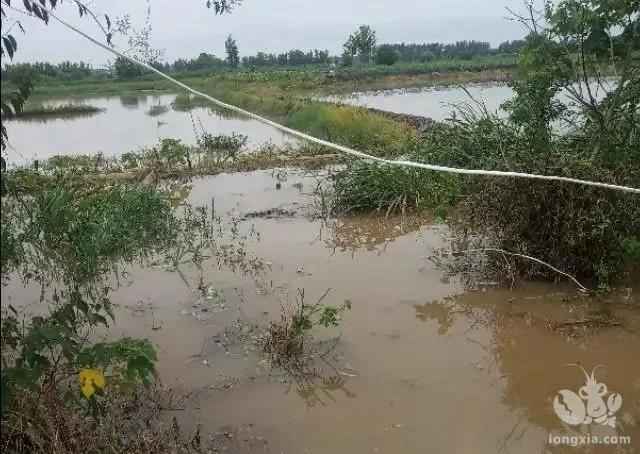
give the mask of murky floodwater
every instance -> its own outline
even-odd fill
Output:
[[[127,335],[150,338],[159,348],[159,372],[164,383],[192,393],[185,410],[175,413],[188,428],[202,423],[203,432],[245,427],[244,438],[238,436],[238,452],[301,453],[488,453],[633,452],[640,447],[640,303],[636,292],[624,289],[603,299],[580,297],[570,285],[529,284],[515,290],[491,289],[466,293],[456,280],[446,280],[427,258],[432,251],[447,244],[447,228],[424,219],[347,218],[324,222],[307,217],[313,210],[313,199],[309,194],[317,178],[298,172],[263,171],[246,174],[221,175],[195,181],[190,198],[195,203],[210,205],[213,197],[216,211],[245,217],[239,228],[252,234],[247,241],[247,251],[268,261],[269,271],[255,279],[207,265],[202,278],[221,292],[209,306],[203,308],[193,288],[189,289],[176,273],[159,270],[132,270],[131,281],[116,292],[113,300],[121,305],[112,336]],[[315,389],[296,390],[279,372],[268,373],[263,356],[250,341],[255,325],[262,327],[279,316],[281,305],[294,299],[299,287],[312,302],[330,288],[325,303],[353,302],[339,329],[318,329],[318,340],[341,336],[331,357],[341,379],[321,381]],[[563,424],[553,411],[553,399],[562,388],[578,393],[587,380],[580,368],[568,364],[581,364],[588,372],[600,365],[594,377],[622,398],[622,407],[616,414],[616,430],[596,424],[571,427]],[[619,452],[610,447],[551,447],[548,435],[588,434],[632,436],[632,447]],[[274,208],[285,214],[274,219],[250,215]],[[588,320],[616,321],[597,328],[584,329]],[[198,273],[193,269],[184,270],[194,288]],[[3,300],[19,291],[12,284],[3,294]]]
[[[455,105],[471,102],[469,94],[479,101],[484,102],[490,111],[497,111],[502,103],[512,97],[513,93],[511,88],[503,84],[471,84],[466,87],[468,94],[462,88],[454,87],[438,87],[399,89],[356,93],[344,96],[333,96],[326,98],[331,101],[342,102],[353,105],[368,107],[394,112],[428,117],[440,122],[450,117]]]
[[[93,115],[41,120],[24,120],[7,122],[12,155],[11,162],[19,164],[36,159],[44,159],[56,155],[104,153],[105,156],[116,156],[158,143],[160,138],[176,138],[193,145],[197,139],[193,128],[201,134],[202,128],[213,135],[239,133],[249,136],[248,147],[254,148],[268,141],[280,146],[291,139],[280,132],[253,120],[225,115],[207,108],[196,108],[188,112],[174,110],[171,105],[176,95],[142,95],[138,96],[116,96],[79,99],[57,99],[44,102],[45,107],[68,104],[86,104],[104,109],[104,111]]]
[[[429,117],[439,122],[451,117],[457,106],[468,104],[475,109],[479,109],[479,103],[483,104],[489,112],[501,115],[506,115],[500,108],[502,104],[513,96],[513,90],[505,84],[468,84],[463,87],[443,87],[409,88],[363,92],[348,95],[332,96],[323,98],[333,102],[341,102],[353,105],[368,107],[394,112]],[[603,80],[602,85],[591,83],[592,93],[596,99],[601,99],[606,93],[614,88],[616,83],[613,79]],[[564,93],[560,93],[560,98],[570,106],[576,104]]]

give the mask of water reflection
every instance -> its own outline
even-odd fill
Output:
[[[129,109],[135,109],[139,108],[140,104],[146,104],[146,97],[125,95],[119,97],[120,101],[122,107]]]
[[[380,253],[385,251],[387,245],[399,237],[418,230],[423,225],[429,223],[429,219],[422,216],[393,216],[388,218],[375,216],[346,216],[324,222],[321,227],[321,235],[327,248],[344,253],[349,251],[353,255],[357,250],[376,251]]]
[[[346,379],[338,375],[329,375],[331,376],[321,378],[315,381],[296,387],[296,392],[300,398],[304,401],[307,406],[311,408],[318,406],[327,406],[328,404],[337,402],[337,394],[352,399],[357,397],[356,393],[352,391],[348,388]]]
[[[630,304],[622,291],[615,302],[577,296],[571,291],[550,293],[541,286],[532,286],[511,292],[500,290],[469,293],[453,298],[413,305],[416,318],[423,322],[436,322],[439,335],[465,335],[469,342],[479,345],[485,354],[475,366],[493,378],[502,395],[501,401],[521,417],[513,432],[505,437],[505,448],[513,442],[514,433],[531,431],[531,424],[551,435],[629,435],[634,440],[640,440],[640,362],[636,361],[637,349],[628,347],[640,345],[640,313],[637,309],[637,302]],[[577,390],[586,382],[582,370],[569,364],[579,364],[589,372],[597,366],[596,379],[623,397],[623,405],[617,417],[616,430],[595,423],[573,427],[567,426],[554,413],[552,401],[561,389]],[[573,451],[567,446],[550,446],[545,444],[544,452],[560,453]],[[599,451],[595,446],[584,452],[615,452],[610,450]],[[560,327],[575,325],[579,329],[566,331]],[[616,452],[634,452],[632,447],[622,448]],[[602,320],[611,320],[617,323],[606,323]]]
[[[16,117],[9,120],[7,119],[2,121],[11,121],[11,126],[7,125],[8,128],[13,129],[15,124],[30,123],[42,124],[51,123],[58,121],[64,121],[68,122],[103,114],[105,113],[106,109],[97,109],[93,110],[88,110],[82,111],[82,110],[63,112],[56,112],[55,114],[37,115],[30,116],[30,115]]]
[[[169,112],[169,106],[160,104],[157,104],[152,106],[146,111],[146,115],[153,117],[162,115],[168,112]]]

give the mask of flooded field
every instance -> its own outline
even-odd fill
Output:
[[[328,97],[327,100],[394,112],[427,117],[440,122],[450,117],[455,105],[470,102],[469,94],[477,100],[485,103],[489,111],[497,111],[502,103],[512,97],[513,93],[511,88],[503,84],[470,84],[465,87],[468,93],[463,88],[453,87],[405,88],[401,89],[354,93],[350,95]]]
[[[176,95],[141,95],[131,96],[94,97],[83,99],[59,99],[43,102],[44,106],[56,106],[68,104],[85,104],[101,108],[102,112],[82,117],[35,119],[7,122],[13,159],[12,163],[20,164],[35,159],[43,160],[55,155],[90,154],[101,152],[106,156],[118,156],[124,153],[156,144],[161,138],[177,138],[188,144],[196,143],[196,132],[201,133],[202,129],[213,134],[225,134],[240,133],[248,136],[248,147],[256,147],[268,141],[278,146],[292,140],[283,134],[256,121],[228,115],[202,107],[195,108],[188,112],[176,110],[171,106]]]
[[[640,312],[637,290],[621,289],[604,298],[582,296],[571,285],[527,284],[509,291],[488,284],[467,292],[457,278],[448,278],[427,259],[434,249],[448,245],[448,227],[426,218],[353,217],[324,220],[316,218],[314,191],[319,175],[300,172],[276,170],[222,175],[195,180],[189,199],[195,204],[214,205],[216,212],[239,220],[238,228],[247,235],[246,252],[264,260],[265,272],[245,276],[206,263],[201,281],[212,290],[204,301],[198,294],[199,270],[183,269],[188,286],[178,273],[156,268],[131,270],[131,283],[123,282],[112,298],[119,306],[116,324],[109,336],[147,337],[159,348],[158,372],[163,383],[189,395],[185,404],[171,412],[188,429],[201,423],[204,433],[222,433],[237,452],[284,453],[493,453],[632,452],[640,446]],[[314,386],[298,386],[280,370],[270,369],[255,340],[270,320],[278,320],[282,306],[292,303],[299,288],[313,302],[329,289],[325,302],[338,305],[347,300],[352,303],[339,328],[315,330],[316,342],[329,344],[327,359]],[[595,379],[623,398],[616,429],[593,423],[591,434],[632,436],[632,446],[574,448],[549,444],[550,435],[583,434],[562,422],[554,412],[554,399],[562,389],[578,393],[587,379],[578,364],[589,373],[596,368]],[[3,303],[26,293],[14,282],[3,293]]]
[[[503,103],[513,97],[514,92],[508,85],[495,83],[491,84],[485,83],[483,84],[467,84],[463,87],[459,86],[445,87],[405,88],[390,90],[368,91],[347,95],[331,96],[323,99],[331,101],[372,108],[393,112],[427,117],[437,121],[443,121],[450,117],[459,105],[468,104],[477,109],[481,102],[490,113],[496,113],[501,116],[506,114],[500,107]],[[616,85],[615,79],[605,79],[601,85],[591,83],[592,93],[596,99],[602,99],[609,90],[613,89]],[[570,104],[572,103],[566,93],[561,93],[559,97]]]

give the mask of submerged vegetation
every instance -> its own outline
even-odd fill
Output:
[[[47,106],[32,106],[28,105],[23,109],[10,117],[6,117],[7,120],[11,119],[22,120],[34,120],[54,118],[70,118],[80,116],[87,116],[96,114],[105,111],[101,108],[84,104],[63,104],[65,105]],[[5,118],[3,115],[3,121]]]
[[[313,369],[314,362],[327,353],[317,351],[318,345],[314,344],[311,334],[312,329],[316,327],[330,328],[339,326],[342,313],[351,309],[351,303],[348,301],[339,306],[329,305],[322,303],[329,293],[329,289],[314,303],[310,304],[305,301],[305,289],[298,289],[294,305],[282,306],[280,320],[270,323],[265,334],[260,341],[263,351],[267,354],[273,366],[285,370],[293,380],[297,382],[298,386],[310,385],[318,371]]]

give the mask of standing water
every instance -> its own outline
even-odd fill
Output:
[[[322,220],[312,217],[315,199],[310,195],[317,183],[317,176],[289,170],[226,174],[194,180],[190,200],[195,205],[215,203],[216,213],[240,219],[239,230],[252,233],[246,243],[247,253],[262,258],[268,266],[264,275],[249,278],[219,268],[215,260],[203,266],[202,284],[216,289],[205,303],[198,298],[198,269],[184,267],[189,287],[178,273],[157,269],[132,269],[132,282],[122,282],[113,299],[120,307],[110,336],[131,336],[151,339],[159,351],[158,371],[163,383],[192,396],[174,413],[185,430],[197,427],[227,435],[236,448],[230,452],[355,454],[388,453],[534,454],[543,453],[632,453],[640,443],[640,315],[636,291],[628,287],[605,298],[581,296],[571,285],[527,284],[508,291],[487,283],[468,291],[457,278],[446,278],[427,257],[448,243],[448,228],[427,218],[355,217]],[[324,302],[337,305],[350,300],[352,309],[344,314],[340,327],[313,331],[319,341],[339,339],[321,378],[312,386],[299,387],[280,370],[271,370],[256,340],[270,320],[278,320],[282,306],[292,303],[298,289],[304,289],[308,302],[314,302],[330,288]],[[594,423],[589,426],[567,426],[556,412],[554,401],[560,398],[562,416],[587,408],[599,412],[597,395],[593,393],[581,368],[594,373],[598,393],[621,395],[622,405],[615,413],[616,428]],[[554,436],[582,434],[586,429],[590,434],[631,436],[631,445],[599,446],[577,449],[552,443]],[[39,292],[30,293],[12,280],[2,294],[3,302],[38,302]],[[562,400],[569,392],[585,394],[585,401]]]
[[[427,117],[440,122],[450,117],[455,105],[471,102],[470,95],[475,99],[485,103],[489,111],[497,111],[502,103],[510,98],[513,94],[512,89],[506,85],[490,84],[470,84],[464,88],[454,87],[405,88],[389,90],[360,92],[345,96],[339,95],[327,97],[326,100],[334,102],[341,102],[353,105],[378,109],[398,113]]]
[[[293,140],[284,134],[254,120],[232,116],[203,107],[197,107],[188,112],[176,110],[171,106],[177,95],[135,95],[131,96],[117,96],[77,99],[59,99],[43,102],[44,106],[58,106],[68,104],[88,104],[105,110],[94,115],[49,119],[32,119],[7,122],[11,151],[15,152],[11,163],[23,163],[36,159],[43,160],[55,155],[94,154],[101,152],[106,156],[118,156],[127,152],[154,145],[162,138],[176,138],[188,144],[196,143],[196,131],[199,135],[203,129],[213,135],[240,133],[248,136],[248,147],[253,148],[267,142],[282,145]]]
[[[451,117],[457,106],[468,104],[477,109],[482,103],[486,108],[488,112],[503,116],[507,113],[500,108],[505,101],[510,100],[514,94],[512,88],[504,84],[493,83],[491,84],[468,84],[464,86],[416,88],[405,88],[389,90],[369,91],[353,93],[349,95],[336,95],[323,98],[324,100],[377,109],[396,113],[407,114],[425,117],[438,121],[442,121]],[[597,100],[603,98],[607,92],[615,88],[616,84],[616,79],[604,79],[601,84],[591,83],[591,90]],[[578,109],[578,104],[570,99],[566,92],[560,92],[559,96],[572,108]]]

